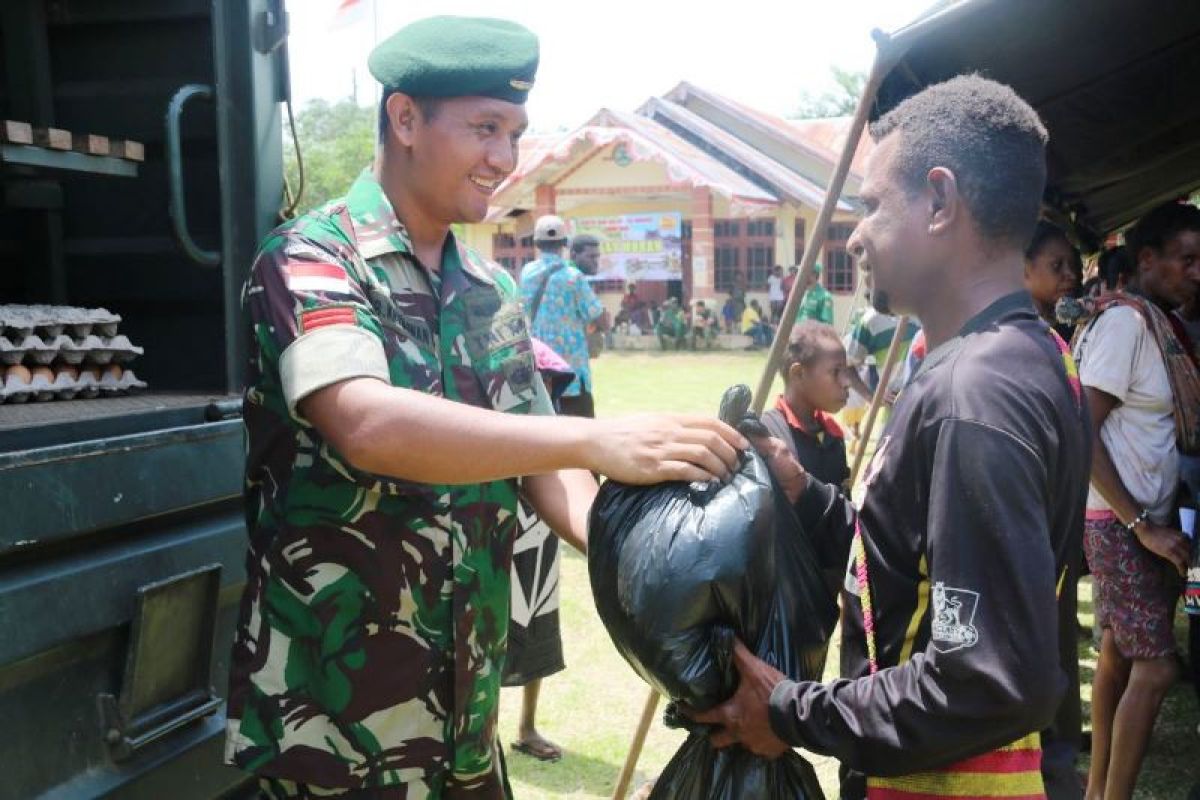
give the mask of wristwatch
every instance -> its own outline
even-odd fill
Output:
[[[1130,533],[1136,535],[1136,529],[1138,525],[1148,520],[1150,515],[1149,509],[1143,508],[1133,520],[1123,526]]]

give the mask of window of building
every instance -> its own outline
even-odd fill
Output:
[[[856,262],[845,246],[855,226],[851,224],[835,224],[829,226],[825,248],[823,281],[826,288],[835,293],[852,293],[855,287],[856,275]]]
[[[714,242],[716,251],[726,250],[726,255],[717,257],[714,285],[717,290],[726,291],[733,286],[733,274],[740,269],[745,275],[747,288],[751,290],[764,290],[769,273],[775,262],[775,221],[772,217],[743,220],[714,220]]]
[[[502,265],[516,276],[523,265],[535,257],[532,237],[524,237],[519,240],[511,233],[499,233],[493,235],[493,259]]]
[[[717,244],[714,249],[714,288],[719,291],[729,291],[734,285],[733,277],[739,266],[739,251],[737,247],[727,244]]]
[[[765,290],[767,286],[767,279],[775,262],[775,222],[773,218],[758,218],[747,221],[746,234],[741,243],[745,256],[744,261],[747,273],[748,287],[752,290]]]
[[[760,244],[753,244],[746,249],[746,261],[748,284],[751,289],[761,289],[766,287],[768,276],[774,264],[774,249],[773,245],[768,246]]]
[[[774,219],[752,219],[747,222],[747,236],[752,237],[774,237]]]
[[[801,263],[805,246],[805,234],[806,228],[804,219],[800,218],[795,221],[794,234],[795,238],[794,257],[793,266],[797,266]]]
[[[714,288],[719,291],[729,291],[734,285],[734,276],[741,266],[741,261],[739,249],[740,222],[736,220],[718,219],[713,222],[714,240]]]

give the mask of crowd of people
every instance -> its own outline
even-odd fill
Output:
[[[382,86],[377,162],[337,201],[273,231],[253,265],[244,297],[256,354],[245,399],[248,572],[230,665],[226,761],[254,774],[268,798],[511,798],[497,725],[500,685],[525,687],[516,751],[551,761],[563,752],[535,724],[540,682],[563,667],[557,617],[557,536],[584,553],[598,475],[629,484],[727,480],[752,446],[767,460],[842,603],[841,679],[795,682],[736,643],[737,693],[716,708],[679,710],[710,729],[714,747],[740,746],[766,759],[798,746],[839,759],[843,798],[1131,798],[1156,715],[1182,661],[1200,666],[1200,627],[1193,616],[1187,658],[1178,655],[1172,627],[1189,554],[1184,509],[1195,509],[1200,460],[1200,380],[1193,335],[1200,323],[1200,209],[1173,201],[1144,214],[1085,284],[1071,236],[1040,219],[1048,134],[1034,110],[1009,88],[973,74],[932,86],[905,100],[870,126],[874,143],[859,192],[866,212],[846,244],[870,282],[870,304],[843,340],[833,328],[831,300],[813,270],[780,367],[785,389],[762,419],[771,436],[750,439],[716,419],[664,414],[595,419],[589,338],[610,326],[591,285],[599,244],[549,215],[535,223],[536,257],[515,278],[458,242],[452,225],[487,215],[489,187],[513,171],[539,55],[536,36],[506,20],[442,17],[413,23],[377,46],[368,63]],[[766,345],[797,275],[771,271],[765,310],[737,278],[722,310],[664,302],[656,317],[630,286],[616,322],[655,333],[663,347],[709,346],[721,324]],[[834,416],[856,395],[865,401],[890,351],[903,363],[884,389],[890,415],[851,502],[847,438]],[[1084,787],[1076,770],[1082,742],[1076,587],[1085,566],[1092,576],[1100,647],[1092,700],[1091,768]],[[297,280],[318,265],[322,280]]]
[[[627,335],[656,335],[661,350],[710,350],[716,348],[719,334],[739,334],[749,339],[747,350],[763,349],[770,344],[781,321],[786,301],[798,276],[798,268],[793,265],[785,276],[783,266],[775,265],[767,276],[767,308],[755,297],[748,297],[746,276],[741,270],[735,270],[730,280],[730,287],[719,311],[699,299],[688,305],[672,295],[661,302],[641,298],[635,283],[629,283],[621,299],[619,310],[613,319],[612,330]],[[822,266],[817,262],[804,285],[796,321],[811,319],[830,324],[834,321],[833,296],[821,283]]]

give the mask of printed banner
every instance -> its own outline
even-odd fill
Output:
[[[573,220],[574,234],[588,233],[600,239],[601,256],[598,271],[592,280],[626,280],[636,282],[646,280],[682,280],[682,215],[678,213],[648,213],[615,216],[578,218]]]

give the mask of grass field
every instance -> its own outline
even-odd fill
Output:
[[[508,753],[510,775],[518,800],[549,800],[553,798],[609,798],[648,691],[613,648],[593,609],[585,559],[573,553],[564,556],[561,579],[561,618],[567,670],[544,681],[538,722],[543,734],[565,748],[563,760],[549,765],[517,753]],[[654,353],[607,353],[594,363],[597,406],[600,416],[656,410],[715,414],[723,390],[733,383],[757,384],[766,356],[762,353]],[[1192,782],[1200,781],[1200,738],[1196,734],[1197,710],[1190,686],[1180,684],[1170,694],[1157,728],[1136,797],[1148,800],[1182,800]],[[633,787],[656,774],[683,740],[682,734],[655,723],[647,740]],[[520,706],[520,690],[503,691],[500,732],[506,745],[515,738]],[[836,797],[836,766],[831,760],[812,757],[828,797]],[[1090,680],[1094,659],[1085,642],[1081,643],[1084,680]],[[1085,585],[1081,595],[1081,620],[1090,626],[1090,588]],[[831,653],[828,672],[837,665],[836,653]],[[1084,701],[1091,696],[1085,686]]]

